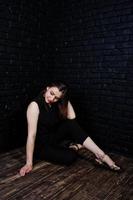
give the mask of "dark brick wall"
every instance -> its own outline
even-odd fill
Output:
[[[92,138],[101,146],[110,150],[128,154],[132,153],[133,137],[133,55],[133,0],[108,0],[84,0],[82,1],[72,0],[66,1],[58,1],[53,5],[54,11],[52,24],[56,25],[52,29],[54,37],[51,46],[51,58],[55,60],[54,68],[50,68],[53,75],[53,79],[64,79],[71,87],[71,91],[72,101],[75,106],[79,120],[84,126]]]
[[[62,0],[54,1],[41,0],[35,1],[6,1],[0,2],[0,77],[0,145],[0,149],[3,150],[24,144],[25,140],[25,113],[26,107],[30,100],[35,96],[46,81],[57,79],[63,80],[69,84],[71,89],[70,93],[72,102],[76,111],[78,119],[80,123],[94,140],[102,147],[106,149],[127,154],[132,154],[133,136],[132,132],[133,128],[133,89],[132,85],[133,79],[133,72],[132,68],[133,60],[132,56],[133,50],[133,38],[132,34],[133,30],[133,2],[130,0],[85,0],[81,1],[75,0],[70,0],[66,1]]]
[[[49,6],[47,2],[43,1],[14,1],[1,0],[0,3],[0,151],[1,151],[16,147],[25,142],[25,139],[24,135],[26,134],[24,126],[25,122],[25,115],[26,107],[31,99],[36,95],[45,82],[47,78],[47,48],[48,26],[47,19],[48,15],[48,10]]]

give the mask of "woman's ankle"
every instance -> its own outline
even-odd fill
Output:
[[[104,162],[110,166],[110,167],[116,164],[115,163],[107,154],[105,154],[103,160],[102,158],[102,162]]]

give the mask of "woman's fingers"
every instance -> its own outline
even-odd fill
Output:
[[[25,174],[25,171],[24,166],[22,169],[21,167],[20,174],[22,176],[26,175]]]
[[[32,169],[33,168],[29,166],[26,170],[26,173],[29,173]]]
[[[20,169],[20,174],[21,176],[25,176],[25,174],[30,172],[32,169],[32,167],[27,165],[26,165]]]

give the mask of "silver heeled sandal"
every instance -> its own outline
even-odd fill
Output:
[[[105,154],[103,158],[103,159],[96,158],[95,160],[97,164],[98,165],[103,166],[110,169],[110,170],[115,171],[121,171],[121,168],[118,166],[113,162],[113,165],[108,165],[105,161],[105,157],[108,156],[109,158],[109,156]]]

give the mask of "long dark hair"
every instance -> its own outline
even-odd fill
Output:
[[[66,119],[67,117],[67,109],[69,96],[68,98],[69,94],[68,96],[68,86],[66,84],[59,81],[55,81],[57,82],[53,82],[48,84],[47,85],[43,91],[44,95],[46,91],[47,86],[48,87],[56,87],[58,88],[61,93],[62,91],[62,95],[61,99],[57,100],[59,101],[57,102],[56,103],[58,107],[59,113],[59,117],[62,119]]]

